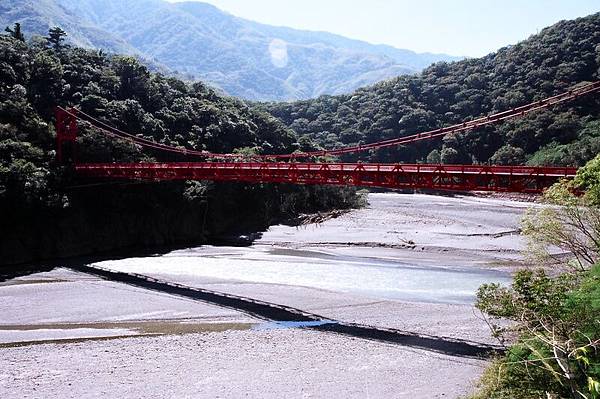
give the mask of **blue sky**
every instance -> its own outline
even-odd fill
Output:
[[[563,19],[571,19],[600,11],[600,0],[411,0],[204,0],[234,15],[264,23],[301,29],[326,31],[374,43],[382,43],[421,52],[440,52],[454,55],[481,56],[502,47],[525,39],[545,27]]]

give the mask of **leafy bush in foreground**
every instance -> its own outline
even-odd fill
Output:
[[[480,391],[472,398],[491,399],[559,398],[600,399],[600,263],[600,211],[598,199],[600,184],[600,155],[579,171],[574,183],[578,188],[587,190],[586,196],[578,197],[572,193],[573,186],[563,182],[553,187],[544,195],[550,206],[530,210],[524,220],[524,232],[530,239],[534,253],[544,264],[556,266],[558,259],[565,267],[561,273],[550,273],[544,270],[523,270],[516,273],[511,287],[503,287],[497,284],[482,285],[478,291],[476,307],[488,316],[493,334],[504,343],[512,343],[504,356],[496,359],[485,373],[480,382]],[[573,256],[565,261],[564,253]],[[565,251],[557,255],[557,248]]]
[[[494,319],[498,318],[510,320],[514,323],[507,328],[492,324],[496,335],[502,339],[518,337],[504,357],[495,361],[483,379],[484,388],[475,398],[537,398],[548,397],[597,398],[600,394],[600,285],[600,266],[595,266],[591,270],[581,273],[568,273],[555,277],[549,277],[545,271],[519,271],[511,288],[505,288],[492,284],[483,286],[479,289],[477,307]]]

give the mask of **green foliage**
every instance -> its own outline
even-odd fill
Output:
[[[448,164],[457,164],[461,163],[460,160],[459,152],[455,149],[451,147],[443,147],[441,152],[440,153],[440,159],[441,163]]]
[[[490,159],[490,163],[498,165],[508,165],[523,164],[525,159],[525,155],[523,149],[508,144],[498,149]]]
[[[528,164],[533,165],[554,165],[567,166],[574,165],[579,166],[584,165],[586,161],[592,159],[596,154],[600,153],[600,121],[592,121],[587,123],[579,133],[577,139],[567,144],[561,144],[555,141],[543,147],[539,150],[529,159]]]
[[[67,35],[65,31],[64,31],[59,27],[55,26],[49,30],[48,35],[46,38],[48,45],[55,50],[59,50],[62,48],[64,40]]]
[[[143,96],[147,93],[149,84],[150,74],[147,68],[140,64],[138,60],[132,57],[115,57],[112,61],[112,66],[114,71],[120,82],[118,98],[123,99],[129,99],[144,100]]]
[[[510,288],[495,284],[487,284],[479,287],[476,307],[487,315],[493,334],[504,343],[512,343],[505,356],[495,360],[480,381],[480,389],[474,398],[498,399],[519,398],[563,398],[600,399],[600,263],[600,208],[597,201],[600,184],[600,155],[578,171],[577,179],[572,183],[561,182],[554,185],[543,195],[547,205],[530,209],[523,221],[523,233],[528,237],[531,251],[547,266],[568,263],[566,272],[550,275],[544,269],[518,271]],[[573,194],[574,186],[588,191],[584,198]],[[557,254],[557,249],[565,251]]]
[[[14,28],[12,30],[10,27],[6,27],[5,30],[7,32],[14,38],[21,41],[25,42],[25,38],[24,35],[21,30],[21,24],[17,22],[17,23],[14,24]]]
[[[507,47],[481,58],[449,63],[436,63],[417,75],[403,76],[358,90],[351,95],[335,96],[323,96],[316,99],[291,103],[265,103],[265,108],[281,119],[301,136],[306,136],[323,148],[375,142],[440,128],[484,115],[503,111],[562,92],[574,85],[597,80],[600,66],[597,49],[600,44],[600,12],[586,17],[571,21],[563,21],[516,45]],[[533,164],[580,166],[595,156],[600,148],[598,133],[600,115],[599,96],[589,96],[572,103],[537,112],[505,123],[458,134],[443,140],[422,142],[411,146],[411,152],[402,147],[362,155],[360,159],[384,162],[424,162],[433,150],[440,151],[443,162],[456,163],[487,163],[510,164],[528,161]],[[344,156],[345,161],[359,160],[359,155]]]
[[[569,265],[576,269],[585,269],[590,265],[600,261],[600,208],[592,204],[586,197],[580,198],[573,193],[569,185],[565,182],[555,184],[545,192],[544,199],[550,206],[529,209],[522,220],[522,227],[523,233],[528,239],[530,253],[538,260],[544,262],[553,261],[560,261],[566,254],[573,255]]]
[[[573,183],[580,189],[585,190],[586,199],[592,206],[600,206],[600,155],[597,155],[594,159],[587,163],[584,167],[579,169],[576,177]]]
[[[33,106],[39,108],[44,115],[49,115],[54,105],[58,103],[62,96],[63,84],[63,67],[61,61],[53,54],[46,52],[41,52],[32,57],[31,68],[28,74],[29,78],[28,86],[29,98]]]
[[[434,164],[441,163],[441,155],[439,150],[435,149],[428,154],[426,161],[429,164]]]
[[[600,155],[596,157],[579,170],[573,182],[559,182],[548,189],[544,194],[543,200],[552,206],[533,208],[529,209],[522,221],[523,234],[528,238],[530,251],[538,260],[545,261],[562,258],[563,254],[555,251],[559,249],[573,256],[570,265],[579,270],[600,261]],[[576,190],[585,190],[585,196],[579,196]]]
[[[543,270],[518,272],[510,289],[496,285],[484,285],[479,289],[476,307],[490,316],[495,334],[502,339],[517,339],[504,357],[496,360],[481,380],[481,391],[474,397],[487,399],[510,398],[566,397],[588,399],[600,397],[600,392],[597,385],[600,379],[600,303],[600,265],[584,273],[569,273],[550,278]],[[510,325],[505,322],[496,324],[496,320],[510,320]]]

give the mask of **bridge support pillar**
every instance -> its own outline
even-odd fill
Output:
[[[75,155],[75,143],[77,135],[77,126],[76,113],[77,111],[74,107],[67,110],[59,107],[55,107],[56,129],[56,161],[60,164],[70,161],[74,161]]]

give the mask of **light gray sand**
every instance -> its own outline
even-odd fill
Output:
[[[0,381],[4,398],[38,398],[45,397],[78,398],[84,397],[139,398],[241,398],[287,397],[294,398],[316,397],[321,398],[432,398],[453,397],[464,390],[481,370],[483,362],[470,359],[460,359],[363,340],[305,330],[287,330],[247,331],[124,339],[108,341],[45,345],[2,349]]]

